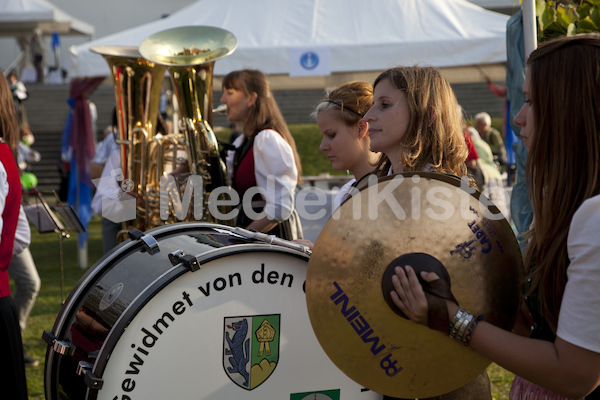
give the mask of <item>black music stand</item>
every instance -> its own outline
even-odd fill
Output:
[[[53,232],[58,234],[59,246],[60,279],[61,289],[61,305],[64,301],[64,278],[63,255],[63,247],[62,243],[63,239],[70,237],[70,232],[74,231],[78,233],[86,232],[85,228],[72,208],[67,205],[60,205],[50,206],[38,190],[33,189],[32,193],[36,196],[36,200],[34,204],[24,205],[24,211],[29,221],[38,229],[39,233],[49,233]]]

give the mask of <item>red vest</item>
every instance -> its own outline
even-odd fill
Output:
[[[255,166],[254,161],[253,147],[252,145],[244,156],[235,170],[234,175],[235,178],[233,184],[234,187],[240,196],[243,197],[244,193],[250,188],[256,186]]]
[[[0,143],[0,161],[3,165],[6,171],[9,190],[5,200],[5,206],[1,216],[3,222],[0,234],[0,298],[6,297],[10,295],[9,279],[7,270],[11,262],[15,233],[18,221],[21,198],[21,187],[19,173],[15,160],[9,146],[4,143]]]

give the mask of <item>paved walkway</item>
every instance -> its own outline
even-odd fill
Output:
[[[300,191],[297,195],[295,205],[301,220],[303,230],[304,238],[313,242],[315,242],[321,230],[331,215],[332,211],[332,203],[335,196],[336,190],[325,190],[314,187],[314,192],[309,192],[305,190]]]

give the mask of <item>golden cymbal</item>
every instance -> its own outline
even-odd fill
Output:
[[[452,292],[459,304],[475,315],[483,314],[486,321],[509,330],[515,321],[520,299],[519,290],[522,274],[522,258],[518,243],[508,222],[486,197],[468,187],[466,183],[452,176],[434,173],[405,173],[377,180],[343,203],[326,223],[317,240],[308,264],[306,287],[307,306],[312,327],[321,345],[332,361],[350,378],[373,391],[393,397],[431,397],[452,391],[466,384],[484,371],[491,361],[444,334],[401,317],[399,310],[385,299],[383,285],[385,273],[390,274],[389,266],[400,256],[415,257],[410,264],[438,265],[440,277],[446,271]]]

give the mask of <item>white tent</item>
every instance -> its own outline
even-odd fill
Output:
[[[294,64],[293,57],[300,52],[312,49],[318,54],[325,54],[328,62],[326,73],[377,71],[399,64],[417,64],[445,67],[490,64],[506,62],[505,30],[508,16],[486,10],[464,0],[200,0],[163,19],[120,32],[70,49],[70,77],[106,76],[111,72],[101,56],[90,51],[91,47],[109,45],[137,46],[147,37],[154,33],[175,27],[193,25],[216,26],[230,31],[238,38],[238,46],[233,54],[215,63],[215,76],[223,75],[232,70],[249,67],[259,69],[269,74],[289,74]]]
[[[46,0],[0,0],[0,37],[13,37],[17,42],[20,52],[13,61],[4,68],[5,73],[15,68],[21,72],[21,80],[28,82],[35,79],[36,74],[30,64],[31,62],[28,57],[31,37],[34,31],[40,31],[42,36],[55,36],[56,40],[53,44],[56,70],[47,77],[48,82],[62,82],[61,74],[59,70],[62,65],[60,58],[58,35],[79,35],[86,36],[91,40],[94,36],[95,30],[93,26],[71,16]]]
[[[17,37],[30,35],[36,29],[40,29],[43,34],[83,35],[93,38],[95,29],[90,25],[71,16],[49,2],[45,0],[0,0],[0,36],[12,36]]]

